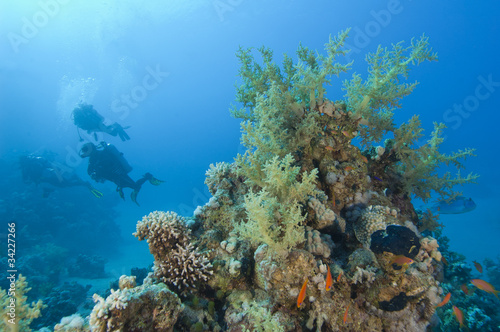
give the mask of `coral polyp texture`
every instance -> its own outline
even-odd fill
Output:
[[[186,224],[185,218],[179,216],[173,212],[169,212],[155,211],[144,217],[137,225],[137,231],[133,234],[140,240],[147,240],[149,248],[155,259],[153,268],[155,277],[176,288],[184,291],[188,288],[194,288],[198,282],[206,282],[212,273],[211,268],[212,266],[205,253],[200,253],[196,247],[191,242],[190,231]]]
[[[327,42],[325,56],[301,46],[297,52],[298,62],[285,55],[281,66],[274,61],[272,51],[266,48],[257,49],[262,60],[256,60],[252,49],[239,49],[241,86],[237,89],[237,100],[243,107],[231,110],[233,115],[242,119],[242,143],[247,150],[232,162],[210,165],[205,181],[212,196],[204,206],[198,206],[190,219],[171,212],[152,212],[139,221],[134,235],[140,240],[146,240],[154,260],[153,271],[141,287],[125,276],[120,282],[120,287],[105,299],[95,294],[96,305],[90,316],[90,325],[97,331],[181,330],[186,331],[425,331],[439,324],[435,309],[447,290],[441,288],[444,268],[439,237],[431,233],[441,227],[430,213],[416,213],[411,198],[429,199],[431,194],[451,198],[456,196],[455,185],[473,182],[477,176],[473,174],[464,177],[441,171],[440,167],[463,168],[463,159],[474,154],[471,148],[447,155],[439,152],[444,126],[437,123],[426,144],[416,145],[424,135],[417,115],[398,127],[392,116],[402,105],[403,99],[416,88],[417,82],[407,82],[412,66],[437,59],[425,37],[412,41],[409,47],[400,42],[389,49],[381,47],[367,57],[369,69],[367,78],[357,74],[342,83],[344,92],[327,89],[333,79],[350,70],[352,64],[342,60],[349,31],[344,31]],[[386,134],[393,138],[382,141]]]

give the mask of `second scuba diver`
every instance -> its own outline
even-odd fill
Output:
[[[33,182],[37,185],[41,183],[47,183],[55,187],[61,187],[83,186],[89,189],[89,190],[95,197],[100,198],[102,197],[102,193],[94,188],[92,186],[88,181],[84,181],[71,171],[65,171],[45,158],[40,156],[28,155],[26,156],[21,156],[19,160],[20,165],[24,182],[29,183]],[[53,189],[45,187],[43,187],[43,197],[47,197]]]
[[[138,206],[137,196],[143,184],[147,181],[154,185],[158,185],[164,182],[153,177],[150,173],[146,173],[141,179],[134,181],[128,174],[132,169],[121,153],[113,145],[102,142],[97,146],[92,143],[87,143],[83,145],[80,151],[80,155],[83,159],[89,157],[89,162],[87,171],[91,178],[98,182],[111,181],[117,185],[116,191],[119,193],[120,197],[124,199],[123,188],[132,188],[131,198]]]
[[[104,132],[113,136],[119,136],[122,141],[130,140],[130,138],[124,129],[127,129],[128,127],[123,128],[120,124],[116,123],[109,125],[104,125],[104,117],[95,110],[92,105],[86,104],[81,104],[73,110],[72,114],[74,123],[77,127],[87,131],[89,134],[94,132],[94,137],[97,141],[97,132]]]

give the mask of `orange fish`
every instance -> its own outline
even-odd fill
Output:
[[[308,281],[307,277],[303,284],[300,292],[297,299],[297,306],[299,309],[302,305],[304,301],[306,294],[306,289]]]
[[[333,283],[332,275],[331,274],[330,268],[328,265],[328,269],[326,279],[326,285],[325,287],[326,291],[330,291]]]
[[[336,205],[336,201],[335,196],[332,192],[332,202],[334,208]]]
[[[342,131],[341,131],[344,136],[348,138],[351,138],[351,133],[347,132],[349,131],[344,130]]]
[[[350,171],[354,169],[353,167],[349,166],[348,166],[343,169],[346,171]]]
[[[469,294],[469,290],[466,284],[462,284],[461,286],[461,290],[467,295]]]
[[[329,146],[326,146],[325,149],[330,151],[334,151],[333,147]]]
[[[473,261],[475,268],[481,273],[483,273],[483,269],[480,263],[479,263],[475,261]]]
[[[471,282],[474,285],[478,288],[489,293],[494,294],[498,299],[498,295],[499,291],[495,290],[495,288],[489,283],[483,280],[479,279],[472,279]]]
[[[366,156],[360,154],[360,156],[361,160],[365,163],[368,163],[368,160]]]
[[[398,255],[393,257],[390,263],[390,265],[396,264],[399,266],[403,266],[405,267],[415,262],[410,258],[407,257],[403,255]]]
[[[459,322],[461,328],[466,326],[463,324],[463,314],[462,310],[458,308],[455,306],[453,306],[453,315],[455,315],[458,322]]]
[[[448,263],[447,259],[443,256],[442,255],[441,261],[445,264],[443,265],[448,265]]]
[[[338,276],[337,278],[337,282],[340,282],[343,272],[344,271],[341,271]]]
[[[441,302],[437,305],[435,306],[437,307],[441,307],[447,304],[449,301],[451,297],[451,293],[448,293]]]
[[[343,324],[345,324],[347,320],[348,316],[348,312],[350,305],[350,303],[349,303],[345,311],[343,318]]]

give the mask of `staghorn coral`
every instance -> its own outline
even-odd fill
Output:
[[[5,331],[25,331],[27,332],[32,331],[30,327],[31,322],[36,318],[38,318],[42,309],[46,307],[40,299],[36,302],[28,303],[26,293],[30,291],[25,277],[20,274],[17,280],[11,282],[11,286],[7,291],[0,288],[0,330]]]
[[[207,281],[208,276],[212,274],[211,268],[212,266],[205,253],[200,253],[198,249],[191,243],[190,230],[186,227],[184,218],[179,216],[173,212],[167,212],[155,211],[143,217],[142,221],[138,222],[134,235],[140,240],[146,239],[148,243],[150,251],[155,258],[153,270],[156,278],[160,279],[166,283],[174,286],[181,291],[185,292],[187,288],[195,288],[196,284],[201,281]]]
[[[153,285],[148,282],[140,286],[132,288],[124,288],[115,291],[111,289],[111,294],[105,299],[96,294],[93,297],[96,303],[90,315],[90,324],[92,331],[102,332],[111,331],[172,331],[174,325],[183,309],[181,302],[177,295],[171,291],[163,284],[159,284]]]

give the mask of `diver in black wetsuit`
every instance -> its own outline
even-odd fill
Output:
[[[153,177],[150,173],[146,173],[140,180],[134,181],[128,174],[132,169],[121,153],[113,145],[102,142],[97,146],[92,143],[84,144],[79,154],[83,158],[89,157],[89,162],[87,171],[91,178],[98,182],[111,181],[117,185],[117,191],[124,200],[123,188],[132,188],[131,198],[138,206],[137,197],[143,183],[147,181],[154,185],[158,185],[163,182]]]
[[[97,132],[104,132],[113,136],[119,136],[123,142],[130,139],[130,138],[124,129],[130,128],[128,127],[123,127],[119,124],[115,122],[114,124],[110,125],[104,125],[104,117],[99,114],[93,107],[92,105],[85,104],[81,104],[73,110],[72,114],[74,123],[77,127],[87,131],[90,134],[92,131],[94,133],[94,137],[97,141]]]
[[[63,187],[82,186],[87,187],[94,196],[98,198],[103,197],[102,193],[95,189],[88,181],[84,181],[71,171],[65,171],[60,167],[44,158],[39,156],[30,155],[26,156],[21,156],[19,160],[20,165],[24,182],[29,183],[34,183],[37,185],[41,183],[48,183],[56,187]],[[43,188],[44,192],[42,197],[48,197],[48,196],[52,190],[49,188]]]

